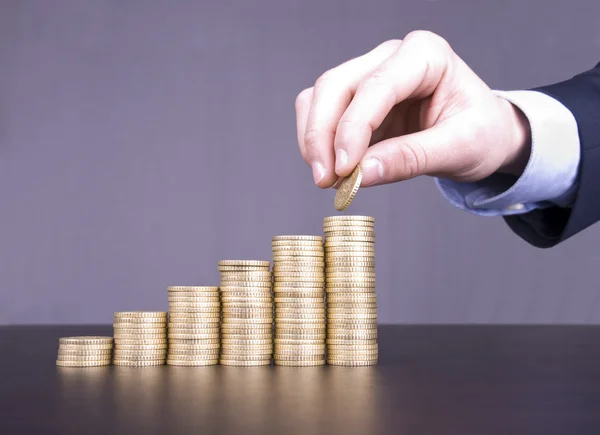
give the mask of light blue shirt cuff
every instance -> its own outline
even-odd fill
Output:
[[[512,91],[506,92],[494,91],[496,95],[509,101],[520,109],[525,115],[530,123],[532,144],[530,158],[522,175],[518,177],[497,173],[479,182],[461,183],[445,179],[435,178],[435,182],[444,197],[455,206],[465,211],[482,216],[491,216],[521,214],[539,208],[546,208],[552,206],[568,207],[572,205],[577,187],[577,179],[580,156],[580,144],[577,123],[572,113],[561,103],[548,95],[535,91]]]

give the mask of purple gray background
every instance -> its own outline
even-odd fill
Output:
[[[429,29],[446,37],[455,49],[492,88],[521,89],[563,80],[594,65],[600,48],[597,1],[356,0],[255,1],[0,0],[0,323],[110,323],[114,310],[167,309],[166,285],[175,284],[215,285],[218,259],[270,259],[270,237],[282,233],[321,234],[323,217],[334,214],[333,192],[317,189],[296,145],[294,98],[326,70],[367,51],[386,39],[399,38],[414,29]],[[376,219],[379,313],[381,323],[491,322],[498,323],[597,323],[600,319],[600,296],[597,273],[600,257],[600,226],[594,227],[552,250],[538,250],[512,235],[501,219],[476,217],[452,208],[439,194],[430,178],[422,179],[360,191],[348,213],[373,215]]]

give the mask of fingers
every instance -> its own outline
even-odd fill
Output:
[[[334,169],[334,161],[346,162],[346,158],[343,152],[334,156],[334,140],[339,121],[351,101],[360,80],[367,75],[395,52],[400,45],[400,41],[388,41],[363,56],[351,60],[327,72],[317,80],[313,92],[311,105],[304,134],[304,143],[307,162],[312,166],[316,184],[323,188],[330,187],[337,181],[338,177]]]
[[[362,186],[371,186],[385,184],[409,179],[424,174],[432,175],[448,173],[466,173],[476,168],[480,162],[475,160],[471,151],[475,142],[473,134],[470,127],[460,128],[456,122],[446,121],[423,131],[383,141],[370,147],[365,154],[361,162],[363,173]]]
[[[312,101],[314,88],[311,87],[302,91],[297,97],[295,102],[297,133],[298,144],[303,158],[307,163],[310,163],[307,158],[306,148],[304,138],[309,113]]]
[[[334,147],[336,154],[347,154],[347,161],[336,160],[336,172],[341,176],[347,176],[358,163],[366,152],[373,132],[378,128],[395,105],[409,98],[423,98],[432,94],[441,81],[449,62],[451,51],[447,43],[440,37],[428,32],[415,32],[408,35],[396,52],[359,83],[353,99],[341,118],[337,128]]]

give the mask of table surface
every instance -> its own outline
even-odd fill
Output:
[[[0,374],[0,433],[5,434],[188,434],[376,434],[426,435],[564,434],[600,434],[600,326],[380,326],[380,364],[365,368],[318,367],[314,368],[262,367],[244,368],[219,366],[191,368],[179,367],[136,368],[110,367],[87,369],[57,368],[55,362],[59,337],[74,335],[112,335],[111,326],[48,326],[0,327]]]

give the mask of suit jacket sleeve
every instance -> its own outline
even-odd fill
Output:
[[[504,219],[514,232],[532,245],[542,248],[548,248],[564,241],[600,220],[600,62],[595,68],[578,75],[569,80],[555,84],[534,89],[558,100],[572,112],[577,122],[581,149],[577,194],[572,208],[564,208],[556,207],[534,210],[526,214],[506,216]]]

